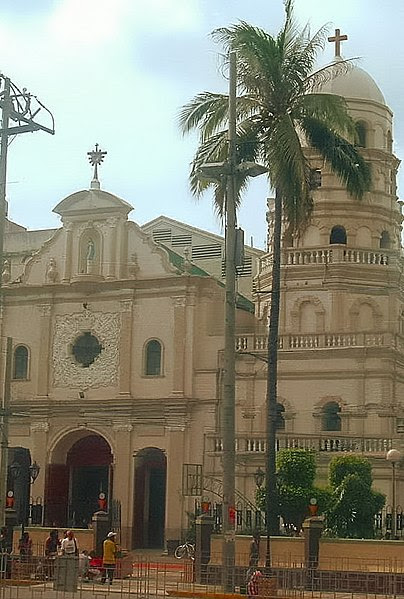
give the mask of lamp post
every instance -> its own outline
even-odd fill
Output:
[[[55,127],[53,115],[37,97],[28,92],[26,88],[19,89],[9,78],[0,73],[0,108],[1,112],[0,141],[0,306],[2,302],[1,288],[3,268],[5,227],[7,210],[6,192],[7,156],[10,136],[15,136],[23,133],[41,130],[53,135],[55,131]],[[8,336],[7,341],[5,374],[1,405],[0,434],[1,439],[0,446],[0,527],[4,526],[5,522],[6,492],[8,459],[8,425],[10,414],[10,390],[11,368],[12,338]]]
[[[392,538],[396,540],[397,527],[396,504],[396,464],[400,461],[401,457],[401,453],[396,449],[392,449],[387,452],[386,457],[387,461],[391,462],[392,466]]]
[[[261,469],[260,465],[255,472],[254,475],[254,479],[257,487],[259,490],[262,486],[265,478],[265,472]]]
[[[230,53],[229,92],[228,154],[225,162],[207,163],[201,165],[197,174],[201,178],[215,179],[221,181],[226,181],[225,222],[225,298],[224,365],[221,429],[223,447],[222,456],[223,484],[223,584],[226,591],[234,591],[235,539],[235,363],[236,359],[235,344],[236,276],[236,177],[237,173],[255,177],[267,172],[267,168],[253,162],[238,162],[236,150],[236,89],[237,83],[236,54],[234,51]]]

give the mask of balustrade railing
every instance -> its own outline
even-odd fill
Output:
[[[285,249],[282,253],[282,265],[289,266],[313,264],[339,264],[344,263],[386,266],[390,264],[393,258],[396,253],[385,250],[374,250],[354,248],[350,248],[345,245],[339,245],[335,244],[331,246],[311,248],[306,249],[302,248],[297,249],[291,248]],[[260,259],[260,271],[262,272],[272,268],[272,256],[267,254]]]
[[[400,349],[404,348],[404,344],[402,339],[389,332],[382,332],[378,333],[344,333],[310,334],[291,334],[279,336],[278,347],[280,350],[332,348],[393,346]],[[258,352],[267,350],[267,335],[244,334],[236,337],[235,343],[236,351],[241,352]]]
[[[393,439],[388,437],[380,436],[366,436],[362,437],[339,435],[323,435],[291,434],[277,432],[276,447],[277,451],[284,449],[308,449],[320,452],[328,453],[349,452],[384,455],[393,445]],[[237,436],[235,442],[236,453],[241,454],[248,454],[265,453],[266,449],[266,439],[264,435],[252,435],[248,436]],[[219,453],[223,450],[222,439],[217,436],[208,436],[208,452]]]

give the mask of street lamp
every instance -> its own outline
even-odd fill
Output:
[[[260,465],[255,472],[254,475],[255,482],[258,489],[259,489],[262,487],[265,477],[265,472],[261,469]]]
[[[396,507],[396,464],[400,461],[401,457],[401,453],[396,449],[391,449],[386,453],[386,458],[392,465],[392,538],[396,539],[397,526]]]
[[[29,470],[31,481],[32,485],[34,483],[38,476],[40,472],[40,467],[36,461],[35,461],[30,465]]]
[[[202,164],[198,170],[197,175],[201,178],[216,179],[226,184],[225,219],[226,224],[225,233],[225,318],[224,341],[224,364],[222,414],[222,440],[223,444],[222,459],[223,483],[223,583],[226,591],[234,591],[235,541],[235,370],[236,353],[235,348],[236,274],[236,176],[238,172],[248,176],[256,176],[267,171],[266,167],[250,162],[238,162],[236,148],[236,89],[237,83],[236,54],[233,50],[229,55],[230,62],[229,81],[228,155],[226,161]]]

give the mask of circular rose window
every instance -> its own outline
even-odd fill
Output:
[[[76,361],[84,367],[89,367],[100,354],[103,349],[98,339],[94,335],[89,332],[85,332],[77,338],[72,347],[72,352]]]

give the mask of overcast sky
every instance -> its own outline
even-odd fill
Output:
[[[130,218],[141,224],[162,214],[214,232],[222,232],[208,196],[197,203],[189,194],[187,176],[196,143],[196,137],[182,138],[176,123],[179,107],[202,90],[227,91],[227,82],[220,76],[218,56],[220,49],[208,35],[213,29],[242,19],[276,32],[283,21],[283,0],[107,0],[0,0],[1,71],[20,87],[25,86],[52,110],[56,123],[56,136],[40,132],[19,135],[10,146],[8,177],[9,214],[13,220],[30,228],[56,227],[59,222],[51,209],[66,195],[89,186],[92,173],[85,154],[98,142],[108,154],[100,170],[101,187],[117,195],[135,206]],[[399,158],[404,157],[404,84],[402,50],[404,3],[400,0],[295,0],[296,14],[301,25],[310,20],[313,30],[329,22],[331,34],[336,26],[350,38],[343,46],[344,57],[361,56],[360,66],[374,76],[395,116],[395,151]],[[265,201],[268,191],[262,177],[246,195],[239,219],[248,239],[253,235],[255,245],[263,248],[265,236]],[[333,44],[329,44],[320,62],[329,62],[333,56]]]

